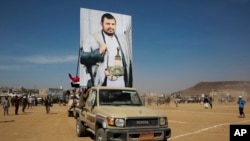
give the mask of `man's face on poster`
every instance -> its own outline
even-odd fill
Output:
[[[102,22],[101,24],[104,31],[107,35],[111,36],[115,33],[116,27],[116,23],[115,19],[112,19],[104,18],[103,24]]]

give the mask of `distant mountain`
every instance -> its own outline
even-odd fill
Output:
[[[172,95],[179,94],[186,96],[184,95],[196,95],[205,94],[209,95],[211,92],[220,93],[218,92],[223,92],[234,93],[239,95],[242,94],[246,94],[250,95],[250,81],[218,81],[216,82],[200,82],[193,86],[187,89],[172,93]]]

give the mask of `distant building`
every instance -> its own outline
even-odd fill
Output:
[[[48,95],[49,88],[41,88],[43,89],[39,89],[39,97],[47,97]]]
[[[49,96],[55,98],[57,97],[61,99],[63,96],[63,92],[64,90],[60,88],[41,88],[43,89],[39,89],[39,96],[41,97],[45,97]]]

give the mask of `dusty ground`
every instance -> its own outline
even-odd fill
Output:
[[[213,109],[204,109],[202,105],[196,103],[194,104],[181,104],[177,107],[172,103],[168,106],[164,105],[158,106],[158,107],[154,105],[149,107],[152,108],[157,109],[163,112],[168,116],[169,120],[169,125],[172,129],[172,137],[168,140],[173,141],[196,141],[200,140],[205,141],[229,141],[229,124],[250,124],[250,108],[248,102],[245,109],[246,118],[238,118],[238,109],[236,103],[227,103],[221,104],[215,102]],[[0,108],[0,141],[8,141],[6,140],[14,141],[76,141],[80,140],[91,141],[92,139],[88,137],[80,138],[76,136],[75,129],[75,119],[67,116],[67,112],[66,111],[67,107],[55,104],[51,109],[51,113],[46,115],[44,106],[40,105],[31,109],[26,109],[26,113],[22,113],[21,106],[19,110],[19,115],[14,115],[14,107],[11,107],[8,116],[3,116],[3,107]]]

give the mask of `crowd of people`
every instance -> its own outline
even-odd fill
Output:
[[[45,106],[45,110],[47,114],[50,113],[50,107],[54,106],[53,105],[53,101],[51,98],[47,97],[43,98],[38,102],[38,101],[36,98],[26,94],[27,95],[10,97],[7,96],[2,99],[4,100],[0,100],[1,102],[1,104],[4,110],[4,116],[7,116],[9,113],[9,109],[11,106],[14,107],[14,111],[15,115],[18,115],[19,113],[19,108],[21,105],[22,109],[23,114],[26,110],[26,109],[30,109],[34,106],[37,106],[38,104],[39,103],[44,106]],[[84,91],[73,89],[71,93],[69,90],[68,95],[68,106],[70,106],[68,109],[68,111],[73,110],[76,106],[80,106],[79,104],[79,100],[81,100],[81,94],[85,93],[84,92]],[[239,95],[237,103],[238,104],[239,116],[241,118],[245,118],[244,108],[246,103],[246,102],[241,95],[240,97]],[[213,107],[213,99],[211,96],[205,95],[200,103],[200,104],[204,105],[204,108],[207,109],[210,107],[211,110]],[[178,102],[174,101],[176,105],[177,108],[178,106]]]
[[[40,102],[37,97],[26,94],[24,94],[20,96],[17,95],[12,97],[13,96],[5,96],[3,101],[2,103],[1,99],[0,99],[2,107],[3,107],[4,111],[4,116],[7,116],[9,113],[9,109],[10,107],[14,107],[14,114],[17,115],[18,115],[21,108],[22,113],[25,113],[27,109],[32,109],[33,106],[38,106],[39,102],[42,105],[44,105],[46,107],[46,113],[50,113],[49,112],[47,109],[50,109],[47,107],[51,107],[53,105],[50,98],[49,97],[41,98]]]
[[[72,89],[72,91],[68,90],[67,91],[65,95],[65,99],[63,100],[58,100],[57,101],[58,97],[54,98],[49,96],[43,97],[41,99],[31,95],[27,94],[11,96],[7,96],[3,98],[3,100],[0,99],[0,106],[1,104],[4,110],[4,116],[7,116],[9,113],[9,109],[10,107],[14,107],[14,114],[17,115],[20,113],[20,109],[22,113],[25,113],[27,109],[31,109],[34,106],[38,106],[38,104],[45,106],[45,110],[48,115],[50,112],[50,108],[53,107],[53,103],[58,103],[60,107],[61,105],[61,103],[68,103],[67,106],[69,106],[69,109],[67,110],[71,110],[74,109],[78,104],[79,106],[79,100],[81,92],[81,90],[76,89]],[[66,104],[62,104],[65,106],[67,105]]]
[[[214,98],[212,96],[206,95],[202,95],[199,100],[198,102],[192,102],[195,103],[200,103],[199,105],[205,106],[203,107],[206,109],[213,109]],[[239,113],[239,117],[241,118],[245,118],[244,108],[246,103],[246,100],[241,96],[239,96],[238,99],[237,103],[238,105]],[[152,106],[151,105],[154,101],[155,100],[151,97],[149,97],[145,98],[145,96],[141,99],[143,99],[145,104],[146,102],[148,106]],[[169,99],[167,103],[167,101],[162,99],[162,98],[160,99],[164,101],[163,103],[159,104],[159,98],[155,101],[157,106],[158,106],[162,104],[168,105],[169,106],[170,99],[172,99],[172,98]],[[187,102],[179,102],[178,98],[173,98],[173,101],[176,107],[181,103],[189,103]]]

